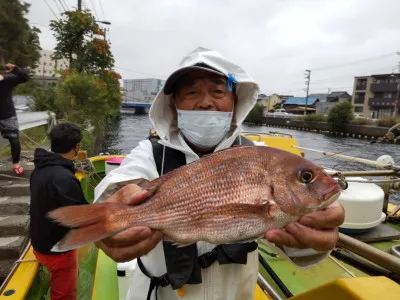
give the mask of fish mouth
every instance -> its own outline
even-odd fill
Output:
[[[321,209],[325,208],[336,201],[339,197],[341,193],[341,191],[339,190],[335,190],[330,193],[327,194],[325,198],[326,200],[322,203],[319,205],[319,209]]]
[[[341,193],[341,191],[336,189],[331,192],[327,194],[324,198],[325,200],[321,203],[320,204],[307,207],[306,212],[307,213],[324,209],[336,201],[339,197]]]

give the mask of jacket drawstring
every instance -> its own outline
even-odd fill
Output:
[[[153,276],[150,276],[150,275],[144,266],[140,258],[137,258],[138,265],[143,274],[149,278],[150,278],[150,284],[146,300],[151,300],[151,295],[154,289],[155,289],[156,300],[158,300],[158,288],[159,286],[164,287],[168,286],[170,283],[168,276],[168,274],[163,274],[165,275],[157,277]]]

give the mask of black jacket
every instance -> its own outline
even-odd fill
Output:
[[[21,68],[15,66],[12,72],[6,73],[2,73],[0,79],[0,120],[10,118],[16,115],[14,104],[12,97],[12,91],[14,87],[21,83],[28,81],[29,77]]]
[[[63,206],[88,204],[85,199],[79,180],[75,177],[74,172],[75,172],[73,162],[58,155],[40,148],[36,148],[34,159],[35,168],[32,173],[30,179],[30,191],[31,195],[30,208],[30,228],[31,242],[33,247],[37,252],[45,254],[56,254],[50,251],[53,246],[67,233],[68,228],[57,224],[46,217],[47,213],[52,210]]]

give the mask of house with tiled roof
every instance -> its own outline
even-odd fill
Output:
[[[316,113],[319,114],[328,114],[330,109],[335,105],[342,102],[347,101],[351,101],[351,95],[350,95],[345,91],[334,91],[328,95],[325,102],[321,102],[317,104],[316,109]]]
[[[312,96],[312,97],[308,96],[310,97],[289,97],[283,105],[283,107],[288,113],[299,114],[304,114],[307,105],[307,114],[315,113],[316,111],[316,105],[321,101],[316,97]]]

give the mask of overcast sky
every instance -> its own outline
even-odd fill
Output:
[[[310,93],[326,93],[328,89],[352,91],[353,77],[379,73],[391,73],[400,61],[400,56],[395,53],[400,51],[400,0],[347,0],[343,1],[301,0],[148,0],[83,0],[84,7],[88,8],[95,12],[99,20],[107,20],[113,24],[108,27],[117,69],[124,79],[154,77],[143,73],[154,74],[163,80],[177,66],[183,56],[199,46],[214,49],[233,60],[251,74],[266,94],[277,93],[305,96],[304,69],[312,69]],[[42,31],[40,38],[42,49],[52,50],[56,43],[48,27],[49,21],[55,18],[46,1],[59,18],[60,12],[60,1],[66,3],[69,9],[76,8],[78,0],[26,0],[33,5],[28,17],[32,25],[39,27]]]

